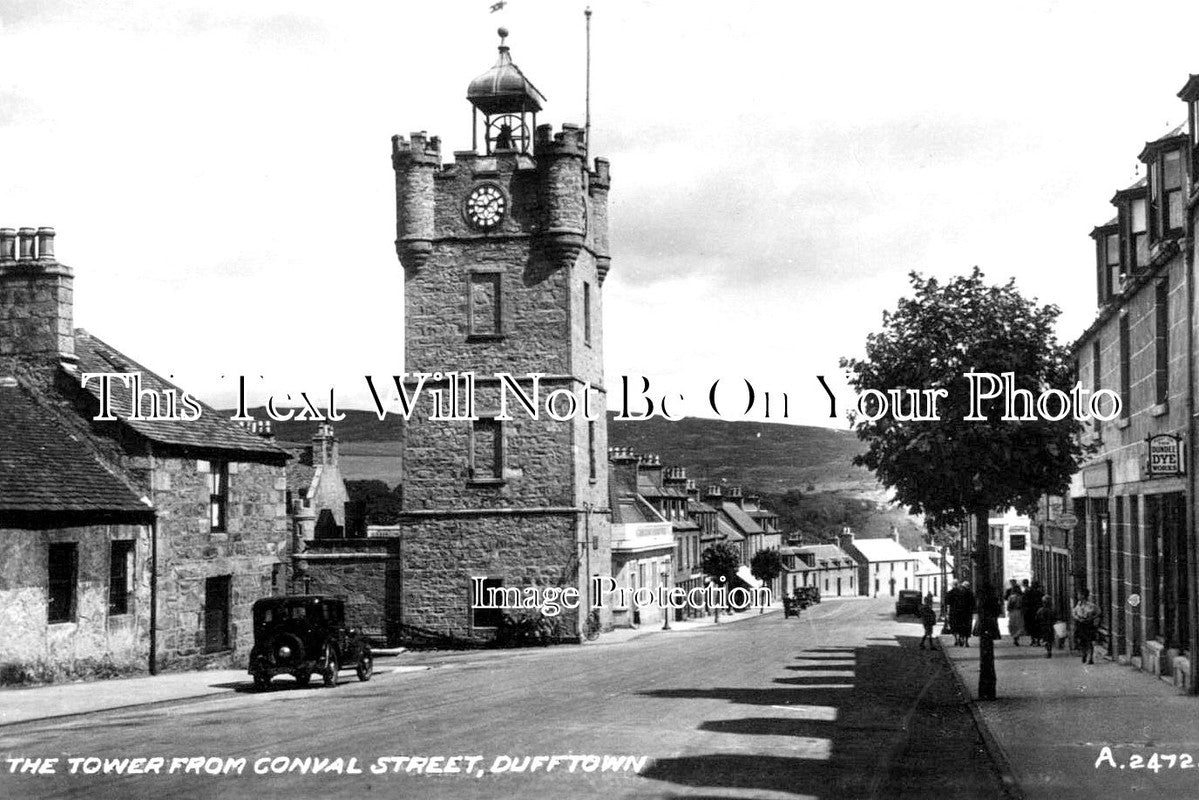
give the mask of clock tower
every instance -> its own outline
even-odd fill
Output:
[[[452,373],[474,375],[474,419],[429,419],[428,404],[420,404],[408,422],[403,445],[402,623],[464,639],[492,639],[499,612],[475,604],[471,587],[577,589],[581,608],[561,614],[561,631],[573,636],[594,602],[589,576],[610,574],[607,448],[602,349],[602,286],[608,270],[608,162],[597,158],[590,167],[584,129],[536,124],[546,98],[512,61],[502,28],[497,62],[467,87],[472,116],[472,147],[443,164],[439,138],[420,133],[392,138],[397,204],[397,254],[405,273],[405,372],[430,374],[423,391],[441,389],[448,398]],[[457,416],[467,416],[461,395]]]

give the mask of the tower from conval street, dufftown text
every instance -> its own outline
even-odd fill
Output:
[[[472,581],[480,578],[482,587],[576,587],[581,609],[561,614],[562,631],[573,636],[593,603],[588,576],[610,574],[607,445],[602,348],[602,285],[608,269],[608,162],[597,158],[590,170],[584,129],[535,124],[545,98],[511,60],[502,28],[498,62],[468,85],[473,125],[471,150],[455,152],[453,161],[443,165],[439,138],[420,133],[392,138],[397,200],[397,253],[405,274],[405,371],[414,390],[416,373],[428,373],[420,404],[407,425],[404,446],[401,610],[403,626],[477,640],[493,638],[500,612],[473,604]],[[452,380],[446,373],[474,373],[475,419],[429,419],[429,390],[444,389],[446,409]],[[519,400],[522,395],[531,401],[538,418]],[[513,383],[505,385],[496,373],[510,373]],[[458,413],[465,411],[465,393],[458,396]]]

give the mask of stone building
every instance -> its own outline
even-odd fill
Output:
[[[839,547],[854,558],[858,566],[858,593],[864,596],[895,596],[899,590],[915,588],[918,559],[905,547],[898,542],[898,530],[893,525],[890,537],[864,539],[858,538],[847,527],[838,536]]]
[[[346,505],[350,498],[341,472],[339,442],[330,424],[322,423],[313,435],[311,445],[290,450],[293,458],[287,465],[287,508],[294,541],[302,545],[296,549],[301,552],[304,544],[316,538],[342,538],[347,535]]]
[[[786,547],[782,552],[788,567],[785,588],[788,594],[798,587],[817,587],[823,597],[850,597],[858,595],[858,563],[854,556],[837,545],[829,544]]]
[[[1109,412],[1119,397],[1119,414],[1107,421],[1093,420],[1083,438],[1092,451],[1072,482],[1067,513],[1078,521],[1072,533],[1085,546],[1058,549],[1085,562],[1071,565],[1077,588],[1088,587],[1102,610],[1107,655],[1196,690],[1191,658],[1195,644],[1196,590],[1194,516],[1194,453],[1195,351],[1194,272],[1195,250],[1196,145],[1199,141],[1199,76],[1192,76],[1179,95],[1187,105],[1188,122],[1147,143],[1138,155],[1147,176],[1113,195],[1116,216],[1090,232],[1096,244],[1097,317],[1072,346],[1081,388],[1107,394],[1102,407]]]
[[[501,34],[498,62],[468,85],[474,146],[443,163],[440,139],[420,133],[392,139],[397,209],[397,251],[405,276],[405,365],[412,393],[425,373],[423,397],[408,422],[403,446],[404,486],[398,609],[400,625],[477,641],[492,638],[499,614],[471,604],[471,579],[482,578],[486,587],[575,587],[582,598],[578,614],[561,616],[563,634],[571,636],[594,603],[589,576],[609,575],[611,560],[603,350],[602,286],[609,267],[607,197],[610,183],[608,162],[598,158],[589,166],[586,131],[576,126],[535,125],[545,99],[512,61]],[[475,407],[468,412],[463,393],[453,399],[454,373],[472,373]],[[432,393],[441,390],[442,418],[432,420]]]
[[[658,588],[671,586],[675,568],[676,540],[672,522],[668,517],[672,512],[671,504],[664,505],[660,480],[662,469],[658,458],[651,456],[637,456],[626,448],[615,448],[610,455],[609,474],[611,521],[611,575],[618,585],[629,589],[631,593],[642,587],[656,592]],[[614,598],[612,605],[612,620],[614,626],[633,626],[645,623],[663,623],[665,610],[656,604],[650,607],[635,607]]]
[[[282,589],[281,568],[287,548],[284,500],[286,453],[195,402],[199,417],[184,420],[185,392],[73,324],[73,271],[55,259],[53,229],[0,229],[0,562],[5,568],[0,583],[0,673],[8,681],[111,674],[123,671],[244,665],[252,639],[250,607],[254,600]],[[104,373],[136,375],[140,386],[112,378],[106,403],[102,380],[83,376]]]

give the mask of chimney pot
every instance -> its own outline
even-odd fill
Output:
[[[54,250],[54,244],[55,230],[51,227],[39,227],[36,232],[37,240],[37,256],[39,260],[54,261],[55,257]]]
[[[34,257],[34,246],[36,234],[36,229],[29,227],[23,227],[18,230],[19,244],[19,260],[32,260]]]
[[[16,251],[17,231],[12,228],[0,228],[0,261],[11,261],[16,259]]]

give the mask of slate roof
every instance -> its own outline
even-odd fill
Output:
[[[817,561],[818,566],[820,561],[834,562],[828,566],[844,567],[855,566],[856,562],[852,556],[837,545],[822,544],[824,545],[807,545],[797,548],[798,552],[812,554]]]
[[[733,544],[739,543],[744,541],[745,537],[738,531],[736,527],[723,516],[717,516],[717,531],[726,537],[726,541]]]
[[[914,557],[911,552],[894,540],[888,537],[869,539],[854,539],[853,544],[869,562],[910,560]]]
[[[743,533],[755,534],[765,532],[755,520],[735,503],[726,501],[722,503],[721,509],[737,527]]]
[[[197,420],[127,420],[132,410],[131,390],[126,388],[122,382],[113,380],[112,385],[112,410],[122,423],[152,441],[172,445],[286,457],[286,452],[262,437],[248,431],[201,402],[202,414]],[[75,343],[79,375],[88,372],[141,372],[142,390],[162,391],[174,388],[177,397],[182,395],[182,390],[82,329],[75,329]],[[101,391],[100,381],[91,380],[85,389],[99,400]]]
[[[0,379],[0,512],[63,511],[150,512],[152,507],[144,503],[132,487],[104,466],[87,441],[69,430],[47,405],[38,401],[31,390],[11,378]]]

